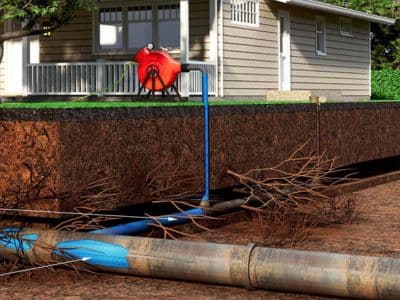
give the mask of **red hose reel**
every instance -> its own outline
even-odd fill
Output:
[[[161,92],[169,95],[168,89],[171,88],[176,92],[179,98],[179,93],[177,88],[174,83],[179,75],[182,71],[182,64],[178,62],[167,53],[161,50],[152,50],[152,45],[141,49],[137,52],[133,60],[138,63],[138,78],[141,85],[139,92],[139,96],[145,89],[149,90],[148,96],[155,95],[155,92]]]

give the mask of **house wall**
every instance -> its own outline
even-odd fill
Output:
[[[133,54],[125,55],[115,55],[93,54],[92,48],[93,40],[92,13],[86,12],[78,12],[70,24],[53,33],[51,37],[40,37],[40,62],[68,62],[93,61],[98,59],[117,60],[132,60]],[[203,61],[209,59],[209,2],[206,0],[191,0],[189,5],[190,13],[190,49],[189,58],[192,60],[198,60]],[[174,57],[179,58],[179,53],[173,53]]]
[[[291,15],[292,59],[292,90],[309,90],[333,100],[362,100],[369,99],[370,95],[370,90],[369,71],[370,67],[369,40],[370,34],[368,21],[353,20],[353,37],[345,37],[340,35],[339,26],[339,16],[322,14],[318,12],[291,8]],[[327,34],[326,38],[327,56],[318,56],[315,52],[315,17],[317,14],[326,16],[326,28]]]
[[[265,97],[267,90],[274,90],[278,89],[278,47],[277,18],[272,1],[260,1],[260,23],[259,27],[234,24],[231,21],[231,9],[229,0],[224,0],[224,13],[223,17],[224,23],[224,35],[223,39],[224,47],[224,96],[229,98],[240,97]]]
[[[291,18],[291,47],[292,91],[310,91],[314,94],[326,97],[331,100],[369,99],[369,69],[370,65],[369,52],[369,23],[365,21],[353,20],[354,37],[343,37],[339,35],[339,16],[327,14],[295,6],[279,4],[272,1],[260,0],[260,27],[233,24],[230,19],[231,10],[229,0],[224,0],[224,93],[227,98],[265,98],[267,90],[279,90],[278,41],[277,15],[280,9],[289,11]],[[315,15],[326,15],[327,27],[327,56],[317,56],[315,49]]]

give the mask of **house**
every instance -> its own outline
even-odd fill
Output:
[[[6,42],[4,59],[0,69],[0,94],[4,96],[70,96],[92,94],[103,96],[130,96],[136,94],[138,90],[136,67],[131,61],[135,51],[151,42],[168,49],[169,53],[183,62],[192,62],[204,66],[210,75],[209,90],[211,95],[219,98],[260,99],[270,98],[297,99],[313,94],[332,100],[364,100],[370,98],[370,63],[371,59],[370,30],[371,23],[394,24],[394,20],[312,0],[168,0],[126,1],[102,1],[98,10],[92,13],[84,12],[77,13],[72,23],[55,32],[38,37],[30,37]],[[200,75],[196,73],[180,75],[178,86],[183,97],[201,95]],[[16,24],[5,24],[4,30],[12,26]]]

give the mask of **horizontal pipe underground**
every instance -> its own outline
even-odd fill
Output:
[[[140,234],[146,232],[152,228],[152,225],[162,224],[164,226],[172,226],[186,223],[190,222],[193,218],[199,217],[207,215],[212,215],[217,213],[231,210],[245,204],[246,200],[240,199],[235,200],[227,201],[220,202],[214,205],[210,208],[195,208],[182,212],[174,213],[170,215],[159,216],[138,221],[121,224],[106,228],[92,231],[91,233],[99,234],[118,235],[133,235]]]
[[[99,270],[110,272],[125,273],[134,275],[212,283],[245,287],[249,289],[264,289],[288,292],[297,292],[342,297],[373,299],[400,299],[400,260],[384,258],[313,252],[255,247],[254,245],[247,246],[167,240],[138,237],[131,237],[57,231],[21,230],[9,230],[8,236],[2,236],[0,242],[0,254],[9,257],[22,256],[30,262],[46,264],[50,261],[90,257],[85,264]]]

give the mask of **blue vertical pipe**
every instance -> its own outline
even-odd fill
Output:
[[[202,201],[201,206],[209,206],[210,190],[210,135],[209,114],[209,110],[208,87],[208,75],[206,71],[202,71],[202,99],[204,111],[204,193],[202,197]]]
[[[161,224],[165,226],[171,226],[180,224],[190,222],[190,217],[203,216],[206,211],[202,208],[195,208],[183,212],[175,213],[169,216],[161,216],[151,219],[151,218],[125,224],[122,224],[103,229],[92,231],[92,233],[101,234],[116,235],[139,234],[147,231],[153,226],[151,225]],[[204,71],[202,71],[202,99],[204,111],[204,193],[201,200],[201,206],[205,207],[209,207],[210,191],[210,136],[209,113],[208,84],[208,74]]]

